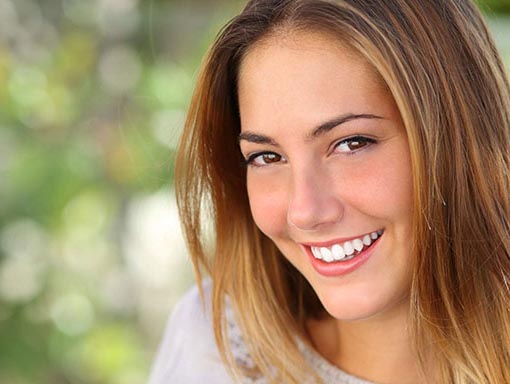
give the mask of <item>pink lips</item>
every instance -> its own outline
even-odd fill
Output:
[[[312,265],[317,272],[322,275],[327,277],[331,277],[345,275],[356,270],[368,261],[382,236],[381,236],[371,244],[372,245],[350,260],[327,263],[314,257],[311,250],[310,246],[328,246],[338,242],[337,241],[321,244],[317,244],[309,245],[311,244],[302,245],[311,262]]]

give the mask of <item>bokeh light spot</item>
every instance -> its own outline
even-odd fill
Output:
[[[94,317],[94,310],[88,298],[84,295],[73,293],[69,293],[57,299],[51,309],[51,317],[56,327],[62,332],[70,336],[74,336],[83,333],[89,329],[93,323]]]

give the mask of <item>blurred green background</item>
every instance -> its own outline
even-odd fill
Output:
[[[240,9],[242,1],[86,0],[0,0],[0,384],[63,384],[67,383],[116,384],[144,383],[171,307],[193,280],[178,222],[172,189],[173,155],[201,58],[219,27]],[[510,61],[510,0],[487,0],[482,4],[507,65]]]

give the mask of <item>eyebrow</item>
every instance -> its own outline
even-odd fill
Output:
[[[364,119],[383,119],[383,117],[371,114],[358,114],[348,113],[336,117],[325,122],[316,127],[311,133],[307,135],[307,139],[311,140],[316,138],[330,131],[334,128],[345,123],[355,120]],[[275,146],[279,145],[274,140],[267,136],[247,131],[248,132],[241,132],[238,137],[239,141],[243,140],[258,144],[267,144]]]

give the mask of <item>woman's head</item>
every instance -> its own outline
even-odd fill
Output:
[[[354,68],[366,74],[361,77],[395,109],[402,128],[401,164],[394,161],[380,172],[389,171],[393,165],[407,178],[405,228],[409,253],[410,281],[398,287],[409,287],[414,327],[419,335],[451,342],[441,348],[445,358],[464,359],[463,370],[469,375],[481,369],[485,361],[503,361],[509,355],[499,356],[489,346],[479,366],[473,363],[480,340],[466,335],[468,331],[488,336],[490,319],[477,311],[489,304],[501,309],[500,320],[509,314],[503,310],[506,277],[509,272],[509,183],[507,175],[510,153],[509,91],[502,67],[480,15],[471,2],[454,0],[428,1],[380,1],[261,0],[249,2],[239,17],[233,19],[216,40],[209,54],[199,79],[181,145],[176,176],[176,188],[192,255],[213,277],[217,302],[216,320],[220,322],[221,298],[225,291],[231,295],[243,321],[244,331],[253,337],[253,352],[263,372],[270,361],[284,372],[285,361],[276,353],[278,341],[285,340],[291,348],[293,331],[303,332],[303,318],[321,313],[322,308],[309,284],[317,286],[293,260],[288,264],[273,243],[259,229],[273,239],[288,258],[285,246],[266,223],[271,205],[257,204],[265,191],[245,166],[243,140],[239,149],[239,134],[253,131],[251,123],[269,129],[275,135],[278,88],[265,99],[262,92],[254,93],[260,74],[256,58],[265,54],[277,55],[294,43],[298,47],[313,48],[315,40],[318,48],[338,46],[337,62],[347,64],[334,75],[347,77],[341,70]],[[321,240],[367,233],[386,227],[383,221],[362,222],[358,216],[355,233],[329,233]],[[315,229],[305,211],[296,209],[286,216],[287,223],[308,233]],[[273,78],[277,87],[285,74],[290,88],[298,92],[314,77],[298,70],[294,79],[280,67],[282,76]],[[204,212],[212,213],[215,234],[214,250],[208,253],[203,243]],[[333,294],[317,292],[327,309],[335,308]],[[283,132],[287,141],[292,134],[291,116],[284,116]],[[473,314],[478,321],[465,325],[465,311]],[[332,202],[323,190],[318,190],[326,200],[315,200],[318,205]],[[269,100],[274,103],[259,114],[257,110]],[[297,105],[284,105],[288,100],[281,100],[283,111]],[[309,112],[316,112],[318,103],[310,105]],[[287,197],[287,207],[294,202],[292,194]],[[338,207],[333,204],[327,211],[333,214]],[[296,124],[296,136],[302,132]],[[305,174],[295,171],[293,177]]]
[[[258,227],[307,280],[328,312],[337,319],[353,320],[407,313],[406,298],[410,289],[412,233],[412,178],[407,137],[400,115],[391,95],[365,60],[331,36],[316,33],[287,31],[258,42],[243,59],[238,76],[238,101],[241,124],[240,149],[247,162],[246,181],[252,215]]]

